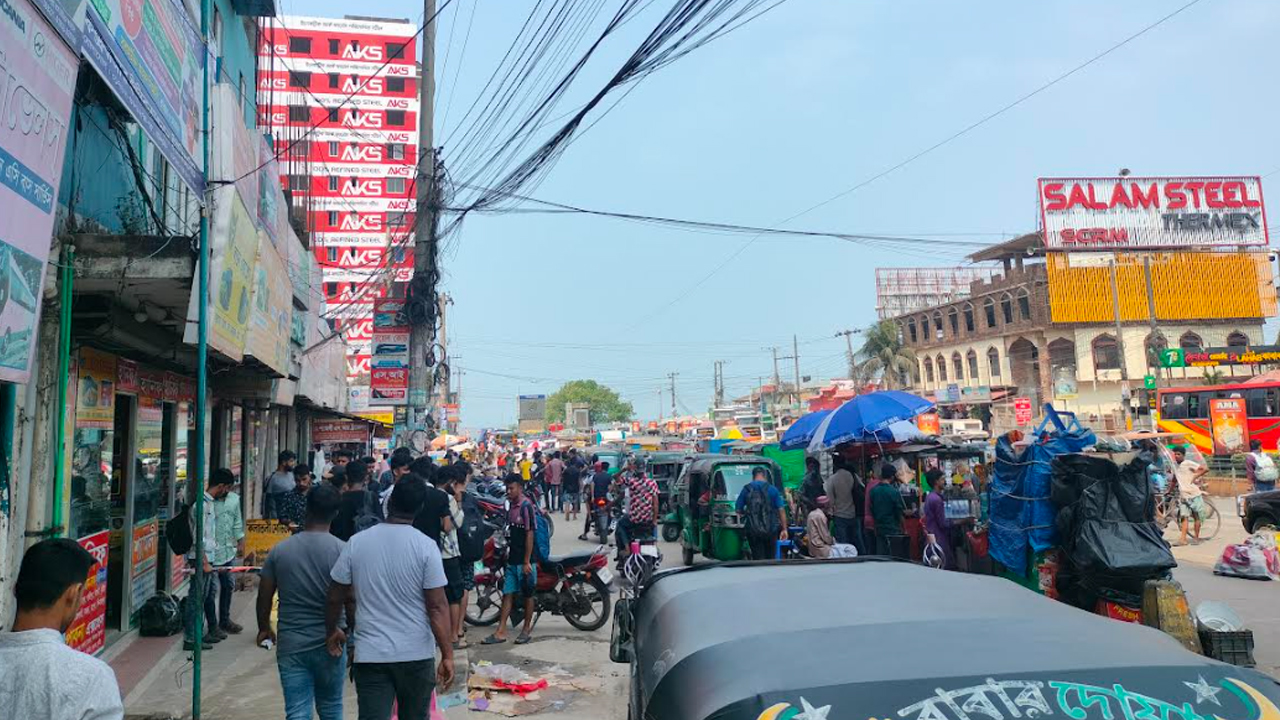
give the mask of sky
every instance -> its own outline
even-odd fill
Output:
[[[1037,228],[1036,178],[1043,176],[1107,176],[1127,167],[1136,175],[1264,174],[1264,189],[1280,180],[1280,96],[1258,89],[1280,63],[1280,4],[1270,0],[1201,0],[1168,21],[980,127],[869,183],[865,182],[971,125],[1183,6],[1188,0],[951,3],[920,0],[788,0],[774,11],[638,82],[615,107],[575,140],[530,196],[595,209],[739,224],[934,238],[956,243],[993,243]],[[845,339],[834,334],[875,322],[875,267],[958,267],[975,245],[875,247],[841,240],[712,234],[579,215],[471,214],[443,251],[443,290],[453,298],[446,324],[451,355],[462,376],[462,425],[474,428],[514,423],[517,394],[551,394],[565,381],[590,377],[617,390],[647,420],[672,411],[669,373],[673,373],[679,414],[705,412],[711,403],[714,361],[724,359],[727,394],[744,394],[773,374],[772,346],[788,357],[796,339],[802,375],[821,378],[845,376]],[[449,167],[451,146],[472,120],[465,115],[535,3],[531,0],[457,0],[438,17],[435,133]],[[598,90],[660,18],[672,0],[657,0],[601,47],[560,107],[567,112]],[[390,0],[364,0],[359,14],[421,20],[422,5]],[[334,0],[281,0],[284,13],[341,17],[352,5]],[[856,186],[856,190],[796,218],[801,212]],[[782,360],[782,377],[792,377],[792,360]]]

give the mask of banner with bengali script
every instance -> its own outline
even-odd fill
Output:
[[[109,530],[103,530],[77,540],[97,561],[87,575],[80,606],[65,634],[68,647],[93,655],[99,654],[105,646],[105,628],[106,598],[108,578]]]

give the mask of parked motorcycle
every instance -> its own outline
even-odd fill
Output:
[[[600,498],[592,500],[592,508],[593,524],[598,541],[602,543],[606,543],[612,528],[612,521],[610,509],[610,504],[606,499]]]
[[[552,557],[545,561],[536,562],[538,576],[535,591],[535,622],[545,612],[562,616],[575,628],[586,631],[597,630],[608,621],[611,605],[610,585],[614,575],[608,568],[608,556],[605,547],[591,551]],[[499,618],[508,550],[506,537],[496,532],[486,543],[482,564],[485,570],[474,574],[474,590],[465,612],[465,619],[470,624],[478,626],[493,625]],[[510,618],[513,626],[523,621],[523,603],[517,600]]]

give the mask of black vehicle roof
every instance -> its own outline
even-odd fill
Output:
[[[864,698],[882,684],[909,681],[925,697],[948,678],[1016,676],[1084,671],[1188,667],[1230,667],[1189,652],[1165,632],[1096,616],[1033,593],[1006,579],[936,570],[908,563],[870,560],[766,563],[726,563],[675,570],[658,575],[637,602],[634,659],[648,718],[754,718],[778,697],[821,696],[840,692]],[[872,708],[849,707],[841,717],[852,711],[867,713]]]

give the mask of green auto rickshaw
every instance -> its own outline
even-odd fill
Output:
[[[659,495],[659,515],[662,519],[662,540],[669,542],[675,542],[679,535],[679,526],[674,520],[671,499],[671,486],[680,473],[689,453],[670,451],[656,451],[644,454],[645,471],[656,483]]]
[[[736,501],[741,490],[751,481],[754,470],[761,467],[767,469],[770,480],[779,491],[783,491],[781,469],[777,463],[766,457],[743,455],[704,454],[693,457],[671,488],[673,506],[680,531],[679,535],[684,565],[692,565],[696,553],[713,560],[729,561],[744,559],[746,543],[743,534],[743,522],[736,509]]]

